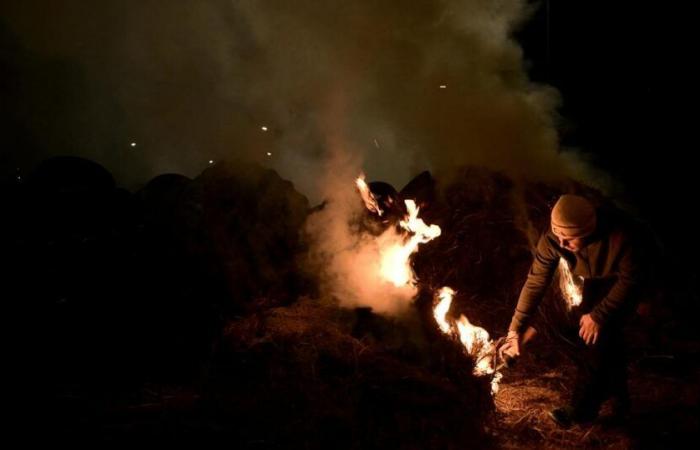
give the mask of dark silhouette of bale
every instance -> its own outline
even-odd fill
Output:
[[[162,230],[146,226],[144,206],[157,212],[165,210],[166,194],[145,203],[124,189],[115,188],[112,176],[104,168],[90,161],[72,157],[61,157],[42,162],[27,179],[27,187],[20,268],[27,319],[34,321],[33,328],[37,329],[38,350],[59,383],[76,383],[80,385],[110,383],[115,388],[163,374],[175,379],[194,374],[213,333],[210,303],[192,295],[198,284],[189,274],[184,252],[167,252],[174,233],[169,234],[170,240],[164,240]],[[163,218],[161,223],[170,223],[169,218]]]
[[[30,174],[27,178],[27,183],[33,188],[56,193],[92,191],[90,192],[109,191],[115,187],[115,183],[111,173],[95,162],[78,157],[68,156],[59,156],[43,161]]]
[[[220,327],[215,306],[220,300],[212,286],[211,277],[202,270],[202,264],[188,250],[187,243],[190,230],[182,214],[185,193],[192,181],[183,175],[165,174],[156,177],[147,183],[137,194],[143,213],[143,229],[139,235],[139,258],[135,263],[138,268],[136,277],[146,300],[141,307],[141,315],[147,319],[143,325],[143,333],[153,355],[157,355],[151,362],[160,379],[189,380],[196,376],[209,353],[209,348]]]
[[[100,165],[91,161],[76,157],[55,157],[40,163],[27,177],[26,184],[31,196],[30,226],[32,230],[51,240],[80,239],[94,241],[98,234],[109,230],[111,220],[122,211],[113,210],[110,197],[113,193],[115,186],[112,175]]]
[[[182,199],[181,197],[183,193],[192,180],[183,175],[177,174],[163,174],[157,176],[147,183],[137,194],[143,205],[146,220],[161,225],[165,226],[175,220],[175,214]]]
[[[111,369],[125,367],[124,360],[130,353],[124,346],[132,322],[123,319],[136,316],[128,304],[134,296],[130,266],[133,232],[138,219],[138,207],[129,192],[115,188],[112,176],[101,166],[83,159],[71,157],[58,157],[42,162],[23,182],[17,206],[13,251],[13,283],[8,300],[17,310],[13,316],[19,329],[21,352],[31,360],[20,366],[26,379],[49,373],[52,384],[79,383],[97,373],[110,373]]]
[[[185,243],[188,253],[196,259],[202,273],[208,274],[213,289],[219,292],[216,296],[221,299],[220,307],[224,314],[237,314],[250,308],[254,309],[261,299],[275,299],[282,302],[292,302],[298,294],[302,282],[295,262],[297,254],[302,250],[299,233],[308,213],[308,200],[295,190],[291,182],[283,179],[275,172],[252,163],[240,162],[222,162],[207,169],[188,186],[183,194],[180,216],[185,228]]]
[[[387,222],[395,222],[401,219],[406,214],[406,210],[404,204],[395,188],[388,183],[380,181],[373,181],[368,183],[368,187],[373,195],[382,211],[382,215],[381,220]]]
[[[401,199],[412,199],[416,202],[417,206],[423,210],[431,205],[435,202],[436,194],[436,182],[429,171],[423,171],[406,184],[400,192]]]

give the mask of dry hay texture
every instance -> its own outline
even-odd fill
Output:
[[[219,402],[221,414],[241,431],[239,443],[261,439],[269,446],[279,445],[288,448],[397,448],[413,449],[452,448],[483,448],[489,443],[483,427],[492,406],[487,382],[470,375],[471,363],[456,347],[437,345],[432,347],[433,356],[426,358],[427,350],[406,349],[411,346],[410,339],[387,338],[387,334],[402,334],[400,323],[385,322],[381,325],[385,333],[382,339],[370,342],[352,336],[357,320],[355,313],[322,306],[312,300],[304,300],[294,306],[277,308],[230,323],[226,330],[225,348],[218,361],[216,381],[212,387],[212,398]]]

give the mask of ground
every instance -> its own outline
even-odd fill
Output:
[[[632,407],[629,418],[623,424],[610,422],[607,417],[609,405],[605,405],[598,420],[593,423],[575,426],[566,430],[560,428],[548,417],[547,412],[565,402],[570,391],[574,366],[564,357],[559,355],[553,345],[548,343],[536,343],[505,376],[496,399],[497,417],[492,431],[497,437],[498,446],[505,449],[518,448],[595,448],[618,449],[643,448],[686,448],[699,437],[700,429],[699,409],[700,399],[700,368],[698,356],[700,352],[700,341],[684,336],[666,339],[653,345],[632,335],[629,370],[629,383]]]

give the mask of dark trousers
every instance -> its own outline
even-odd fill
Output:
[[[620,320],[608,324],[602,329],[596,344],[586,345],[579,335],[581,311],[576,309],[569,311],[561,309],[554,314],[538,316],[535,327],[560,343],[568,357],[574,362],[576,369],[570,404],[584,416],[595,416],[603,402],[610,398],[615,398],[625,405],[629,402],[627,383],[627,354],[623,331],[624,323]]]
[[[613,329],[613,324],[609,324],[599,337],[598,341],[592,345],[586,345],[578,335],[577,329],[571,355],[576,365],[576,375],[571,404],[580,413],[586,415],[595,415],[604,401],[610,398],[614,398],[626,405],[629,400],[627,385],[627,354],[621,325]]]

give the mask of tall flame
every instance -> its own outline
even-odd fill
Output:
[[[401,239],[383,246],[381,252],[380,273],[382,277],[393,284],[398,287],[415,283],[415,276],[410,265],[410,256],[417,251],[420,244],[428,242],[441,234],[441,230],[439,226],[435,225],[427,225],[423,220],[418,217],[419,209],[413,200],[405,200],[405,204],[407,208],[408,214],[399,224],[401,228],[412,234],[407,240]]]
[[[568,308],[570,309],[581,304],[583,295],[581,281],[580,277],[578,277],[578,282],[575,280],[568,263],[565,259],[561,258],[558,267],[560,280],[560,289],[567,303]]]

